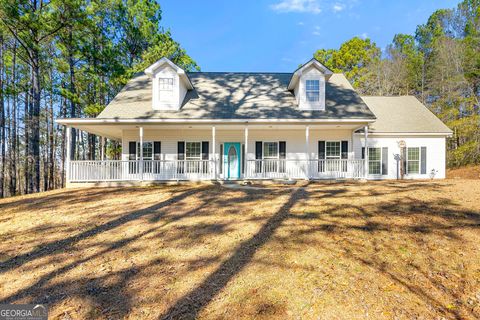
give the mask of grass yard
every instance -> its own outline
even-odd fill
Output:
[[[64,190],[0,200],[0,303],[48,303],[51,319],[173,319],[182,318],[221,319],[416,319],[480,319],[480,180],[454,180],[423,182],[320,183],[292,186],[272,186],[255,189],[236,189],[210,185],[161,186],[155,187]]]

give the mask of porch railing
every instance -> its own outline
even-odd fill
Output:
[[[104,161],[71,161],[69,165],[69,181],[74,182],[108,181],[163,180],[208,180],[214,178],[214,168],[213,161],[209,160],[165,160],[123,161],[108,160]]]
[[[68,180],[72,182],[124,181],[186,180],[211,180],[223,177],[219,172],[215,173],[215,168],[220,169],[219,163],[215,164],[213,160],[165,160],[121,161],[112,160],[100,161],[90,161],[69,161]],[[354,179],[364,177],[364,160],[289,160],[270,159],[266,160],[246,160],[242,178],[247,179]]]
[[[355,179],[364,177],[364,160],[339,160],[335,159],[329,160],[275,160],[251,160],[247,161],[247,166],[245,170],[245,174],[246,178],[255,179]]]

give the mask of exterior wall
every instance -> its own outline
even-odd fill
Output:
[[[161,160],[177,160],[177,141],[209,141],[210,160],[220,160],[220,145],[227,142],[239,142],[244,145],[245,137],[245,130],[222,130],[217,128],[216,135],[215,155],[212,154],[213,150],[212,141],[212,130],[182,129],[175,129],[151,130],[145,127],[143,141],[161,141]],[[305,129],[301,130],[263,130],[249,128],[248,135],[248,142],[246,160],[255,160],[255,142],[260,141],[265,142],[286,141],[286,158],[290,160],[307,160],[306,145],[306,134]],[[349,143],[349,159],[354,159],[352,139],[352,130],[311,130],[309,134],[309,143],[308,150],[310,154],[310,159],[318,159],[318,140],[333,141],[343,141],[347,140]],[[128,141],[139,141],[139,130],[124,130],[122,142],[122,160],[128,160]]]
[[[426,174],[405,175],[406,179],[428,179],[432,170],[438,170],[434,178],[445,178],[445,161],[446,157],[445,146],[445,137],[433,136],[429,137],[415,136],[372,136],[368,138],[369,147],[388,147],[388,175],[370,175],[368,179],[397,179],[397,163],[393,156],[400,153],[398,143],[401,139],[406,142],[407,147],[427,147],[427,169]],[[244,130],[221,130],[217,128],[216,135],[215,155],[213,155],[212,134],[212,129],[199,130],[195,129],[174,129],[152,130],[145,128],[144,133],[144,141],[161,141],[161,160],[177,160],[177,141],[209,141],[210,160],[220,160],[220,145],[226,142],[239,142],[244,145],[245,134]],[[306,152],[306,135],[305,130],[262,130],[250,128],[248,134],[248,140],[246,160],[255,160],[255,141],[265,142],[272,141],[286,141],[286,158],[290,160],[305,160],[309,158]],[[363,135],[354,135],[351,130],[314,130],[310,129],[308,150],[310,155],[310,159],[318,159],[318,141],[348,141],[350,160],[361,159],[361,149],[364,144]],[[124,130],[122,145],[122,160],[128,160],[128,141],[139,141],[139,130]]]
[[[370,175],[369,179],[397,179],[397,162],[393,157],[400,154],[400,149],[398,145],[399,141],[405,141],[407,147],[427,147],[426,174],[408,174],[403,178],[410,179],[428,179],[432,170],[438,171],[435,176],[435,178],[442,179],[446,176],[445,170],[446,164],[446,141],[445,137],[431,136],[382,136],[370,135],[368,138],[368,147],[388,147],[388,175],[374,176]],[[354,135],[353,145],[355,157],[357,159],[361,159],[361,149],[364,145],[364,139],[363,135]]]

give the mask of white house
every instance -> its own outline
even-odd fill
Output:
[[[59,119],[58,123],[122,142],[122,159],[90,161],[67,160],[67,179],[70,184],[90,182],[117,181],[300,179],[419,179],[445,177],[445,141],[452,131],[414,97],[360,97],[342,74],[334,74],[314,58],[292,73],[270,73],[186,72],[166,58],[162,58],[130,81],[97,118]],[[66,130],[68,139],[72,130]]]

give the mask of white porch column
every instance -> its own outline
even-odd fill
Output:
[[[214,126],[212,126],[212,149],[214,165],[214,179],[217,180],[217,166],[216,147],[216,127]]]
[[[100,148],[101,148],[100,152],[101,160],[104,161],[105,159],[104,148],[105,150],[105,139],[104,137],[100,137]]]
[[[247,176],[249,171],[248,170],[248,140],[249,130],[248,125],[247,125],[244,130],[244,148],[245,152],[244,157],[245,157],[244,161],[245,165],[244,172],[244,178],[248,178],[248,176]]]
[[[365,126],[364,129],[364,141],[365,139],[364,148],[365,148],[364,155],[364,177],[367,178],[368,174],[368,135],[368,126]]]
[[[72,129],[71,128],[67,126],[66,129],[66,146],[65,165],[65,169],[64,167],[66,177],[66,181],[67,183],[70,182],[70,176],[71,168],[70,164],[71,158],[71,133]]]
[[[311,176],[310,171],[311,164],[310,162],[311,158],[310,160],[309,141],[310,126],[306,126],[305,133],[305,145],[306,161],[307,165],[306,166],[306,171],[307,175],[306,180],[309,180]]]
[[[143,158],[143,136],[144,132],[143,131],[143,127],[139,127],[139,139],[140,147],[139,145],[140,153],[140,166],[139,164],[140,170],[140,180],[144,181],[143,180],[143,173],[144,169]]]

